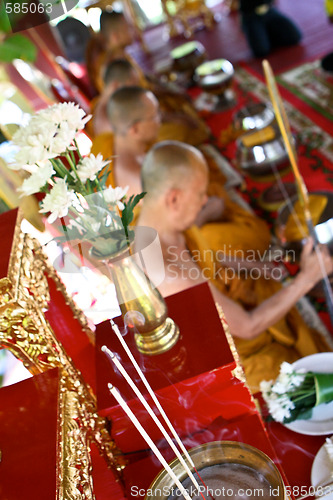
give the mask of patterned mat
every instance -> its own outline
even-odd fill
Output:
[[[309,190],[327,189],[332,190],[333,184],[333,129],[330,125],[330,133],[317,123],[311,113],[308,113],[308,108],[300,107],[298,102],[289,92],[288,97],[282,93],[282,97],[288,118],[292,129],[296,136],[299,160],[299,164],[306,183]],[[222,129],[227,126],[231,119],[234,112],[239,108],[254,100],[266,103],[270,103],[267,87],[265,83],[244,67],[238,67],[235,72],[236,88],[238,106],[230,114],[224,113],[219,117],[217,115],[209,124],[214,127],[215,136],[219,137]],[[235,156],[235,147],[230,143],[223,153],[232,160]],[[287,176],[283,180],[292,180],[292,177]],[[227,117],[228,122],[224,121]]]
[[[322,70],[320,66],[320,61],[316,60],[299,66],[281,74],[277,78],[279,83],[297,97],[302,100],[316,111],[329,120],[333,121],[333,77],[328,73]]]
[[[317,120],[318,113],[313,111],[308,105],[302,107],[299,100],[291,92],[281,91],[282,98],[291,127],[296,139],[299,167],[309,191],[333,191],[333,135],[333,125],[325,119],[325,123],[329,123],[329,127],[319,126],[323,120]],[[207,120],[216,138],[220,138],[222,133],[229,130],[233,116],[237,110],[245,106],[250,102],[256,101],[270,103],[268,92],[266,84],[249,69],[243,66],[236,67],[233,89],[236,95],[236,106],[228,111],[210,116]],[[246,177],[245,181],[246,187],[243,195],[260,216],[264,218],[274,227],[277,214],[273,212],[262,211],[258,205],[258,199],[265,188],[270,187],[272,183],[259,182]],[[219,144],[221,153],[235,166],[236,148],[235,140]],[[312,303],[327,327],[331,330],[330,324],[325,305],[322,300],[311,299]],[[291,172],[283,176],[283,182],[293,182],[294,178]]]

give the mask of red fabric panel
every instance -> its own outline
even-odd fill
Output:
[[[156,391],[159,400],[164,410],[180,436],[185,437],[210,424],[215,419],[219,417],[227,421],[246,415],[255,411],[248,389],[236,379],[224,380],[222,370],[218,369],[211,372],[206,373],[187,381]],[[116,406],[108,410],[107,415],[112,423],[112,435],[122,452],[131,452],[146,448],[146,443],[126,415],[120,406]],[[128,402],[131,409],[145,429],[149,432],[150,437],[156,442],[161,440],[161,433],[138,399]],[[147,401],[151,407],[155,408],[150,397],[146,397]]]
[[[16,222],[18,209],[13,209],[0,215],[1,241],[0,264],[0,278],[6,277],[8,274],[8,268],[10,257]]]
[[[134,342],[134,336],[130,333],[126,334],[125,339],[132,353],[144,372],[153,389],[157,390],[194,377],[218,368],[225,370],[225,378],[230,378],[230,372],[236,366],[223,330],[217,311],[207,284],[203,284],[166,298],[170,318],[172,317],[180,329],[181,335],[176,345],[170,350],[163,354],[155,356],[147,356],[139,353]],[[132,398],[132,394],[122,376],[114,378],[112,366],[104,353],[100,349],[104,344],[113,351],[118,353],[131,377],[137,378],[136,373],[107,321],[96,326],[96,367],[98,408],[103,410],[116,404],[110,395],[107,386],[108,382],[112,382],[119,388],[126,399]]]
[[[95,365],[94,346],[90,341],[87,335],[83,330],[78,320],[73,315],[72,309],[67,303],[61,291],[57,290],[55,283],[50,277],[48,280],[51,299],[48,306],[48,310],[45,313],[45,317],[49,322],[54,332],[56,337],[62,344],[67,354],[72,360],[77,369],[81,372],[86,383],[90,385],[95,393]]]
[[[125,500],[123,487],[115,478],[113,471],[107,466],[106,462],[99,452],[98,448],[92,443],[90,446],[91,450],[92,474],[94,489],[94,493],[96,500]]]
[[[55,498],[56,484],[56,460],[58,399],[58,369],[54,369],[7,387],[1,388],[0,393],[0,446],[2,455],[0,467],[0,499],[5,500],[48,500]]]

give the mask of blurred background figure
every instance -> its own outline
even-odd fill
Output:
[[[64,45],[65,53],[66,56],[69,61],[74,61],[78,63],[85,63],[85,53],[88,42],[91,37],[90,29],[81,21],[72,17],[67,17],[59,22],[57,25],[57,29],[59,32]]]
[[[248,43],[255,57],[266,57],[274,48],[278,47],[295,45],[299,43],[302,37],[301,31],[290,19],[276,9],[273,5],[273,0],[239,0],[239,10],[241,18],[242,29],[246,37]]]
[[[104,75],[104,87],[102,93],[92,101],[91,105],[92,119],[89,123],[90,123],[92,130],[89,130],[91,137],[96,136],[103,133],[112,132],[112,128],[107,113],[107,103],[112,94],[121,87],[136,86],[140,85],[140,76],[135,67],[126,59],[116,59],[107,65]]]
[[[102,11],[100,18],[100,31],[92,36],[87,46],[86,55],[86,59],[87,71],[92,83],[99,93],[104,86],[103,79],[103,72],[108,62],[116,58],[121,58],[125,57],[125,48],[133,43],[133,35],[131,26],[127,21],[123,13],[115,11]]]

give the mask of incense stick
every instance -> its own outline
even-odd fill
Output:
[[[195,487],[205,500],[204,496],[202,495],[201,490],[199,485],[188,466],[181,455],[178,449],[173,442],[163,426],[139,390],[125,369],[112,351],[111,351],[104,345],[101,349],[110,359],[114,364],[130,386],[151,417],[160,430],[182,465],[186,471]]]
[[[332,326],[333,324],[333,294],[330,282],[326,272],[321,253],[318,247],[318,240],[315,231],[309,206],[309,198],[307,189],[297,164],[295,149],[292,144],[292,137],[289,122],[276,83],[271,67],[268,61],[264,59],[263,64],[263,68],[266,79],[268,89],[278,125],[286,147],[287,152],[295,178],[300,202],[303,208],[306,222],[310,236],[313,238],[315,251],[319,262],[322,274],[322,284],[325,296],[325,301]]]
[[[174,437],[192,467],[196,467],[195,466],[184,445],[180,439],[177,433],[164,411],[162,407],[155,394],[151,388],[145,376],[139,366],[134,357],[123,338],[120,332],[118,327],[111,318],[110,322],[118,338],[140,377],[161,414]]]
[[[194,463],[188,452],[166,414],[152,389],[151,389],[150,385],[131,352],[123,338],[116,323],[111,318],[110,322],[112,327],[124,349],[132,363],[145,386],[148,392],[171,432],[180,448],[188,461],[197,474],[200,480],[204,486],[212,500],[214,500],[201,476],[196,468]]]
[[[125,412],[147,443],[157,458],[163,466],[179,489],[186,500],[191,500],[191,498],[184,487],[170,467],[150,437],[142,426],[120,394],[117,388],[112,385],[113,384],[108,384],[108,387],[112,395],[114,396],[118,403]]]
[[[271,67],[268,61],[264,59],[263,64],[263,68],[267,83],[268,90],[275,114],[276,119],[287,150],[288,155],[295,178],[297,187],[299,194],[300,202],[304,208],[306,217],[311,219],[311,214],[309,209],[308,192],[303,178],[300,173],[296,159],[296,153],[293,144],[291,131],[288,119],[279,93]]]

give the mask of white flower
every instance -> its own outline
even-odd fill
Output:
[[[68,210],[72,203],[74,193],[72,190],[68,191],[65,179],[57,179],[53,187],[49,193],[45,197],[41,204],[41,208],[40,212],[44,213],[51,212],[51,214],[48,218],[48,222],[52,223],[59,217],[63,217],[68,214]]]
[[[286,385],[286,384],[280,381],[277,381],[272,388],[272,391],[277,394],[284,394],[291,388],[291,384]]]
[[[72,102],[67,102],[65,103],[56,104],[46,109],[45,111],[47,114],[47,118],[56,123],[60,125],[67,123],[69,129],[77,131],[82,130],[87,122],[91,117],[91,115],[85,116],[87,114],[79,106]]]
[[[42,187],[49,181],[51,177],[55,172],[51,163],[47,162],[39,168],[28,178],[23,181],[22,186],[17,190],[21,193],[21,197],[30,195],[39,192]]]
[[[99,153],[95,158],[95,155],[91,154],[89,156],[82,159],[78,165],[77,170],[78,175],[81,181],[85,183],[88,179],[92,181],[96,179],[96,174],[104,168],[109,162],[103,160],[103,156]]]
[[[32,165],[26,164],[13,163],[9,163],[8,165],[7,163],[8,168],[12,170],[22,170],[31,174],[36,172],[37,171],[39,167],[36,163]]]
[[[15,157],[15,161],[16,165],[31,165],[57,156],[57,153],[53,152],[50,148],[55,132],[55,127],[54,125],[50,128],[40,126],[34,122],[34,116],[28,123],[32,125],[20,129],[13,135],[13,142],[20,148]]]
[[[123,210],[124,209],[124,205],[121,200],[125,197],[129,188],[129,185],[124,188],[118,186],[118,187],[114,188],[110,187],[104,190],[103,192],[104,198],[106,202],[111,204],[115,204],[118,206],[119,210]]]
[[[299,371],[294,373],[294,374],[291,381],[292,383],[292,387],[298,387],[304,382],[306,375],[305,369],[303,369]]]
[[[269,412],[276,421],[282,422],[291,415],[290,410],[294,409],[295,407],[294,403],[286,396],[282,396],[272,393],[267,397],[266,402],[268,406]]]
[[[269,394],[270,394],[273,383],[273,381],[272,380],[268,381],[264,380],[260,382],[260,390],[264,397]]]
[[[294,371],[293,367],[290,363],[286,362],[282,362],[280,368],[280,374],[292,374]]]
[[[299,370],[296,372],[291,364],[285,362],[280,365],[280,372],[275,382],[271,381],[262,381],[260,384],[260,388],[264,399],[268,407],[269,412],[275,421],[283,422],[291,417],[291,410],[295,409],[294,397],[297,396],[297,388],[303,383],[306,376],[305,370]]]
[[[21,165],[27,164],[31,165],[47,159],[53,158],[66,151],[71,145],[78,131],[83,129],[90,116],[85,117],[85,112],[78,106],[73,103],[61,103],[42,110],[32,116],[29,122],[25,127],[21,127],[13,136],[13,143],[20,147],[20,149],[16,156],[16,164]]]

